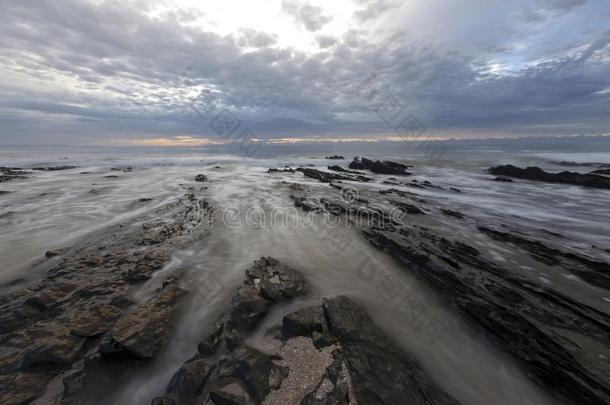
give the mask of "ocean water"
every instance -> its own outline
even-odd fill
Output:
[[[284,181],[320,184],[299,174],[266,175],[267,168],[306,165],[322,168],[329,164],[346,165],[354,155],[388,159],[414,165],[414,179],[427,180],[445,189],[404,189],[459,211],[483,224],[504,224],[533,232],[548,231],[564,235],[566,248],[577,250],[610,263],[610,208],[610,191],[523,181],[511,183],[494,182],[485,169],[498,164],[535,165],[548,170],[591,171],[591,167],[561,167],[553,162],[562,161],[610,163],[610,145],[573,148],[531,145],[520,148],[497,144],[468,144],[449,147],[442,155],[432,157],[401,145],[368,145],[276,146],[250,157],[223,150],[177,148],[5,147],[0,152],[0,166],[23,167],[74,165],[76,169],[36,173],[30,178],[0,184],[0,212],[0,254],[3,264],[0,270],[0,287],[4,293],[44,276],[43,255],[48,250],[71,246],[112,225],[159,207],[184,193],[184,187],[200,172],[211,177],[205,196],[219,210],[211,233],[176,249],[163,275],[176,268],[188,268],[189,290],[204,289],[212,276],[222,290],[211,297],[191,293],[168,350],[148,368],[115,385],[112,404],[147,404],[153,396],[161,394],[174,371],[194,353],[197,342],[222,311],[251,261],[263,255],[272,255],[302,271],[313,288],[310,296],[272,314],[269,323],[280,320],[283,313],[326,296],[348,294],[364,305],[375,321],[409,352],[414,353],[438,383],[465,404],[540,404],[553,402],[544,391],[532,383],[510,359],[495,350],[445,308],[438,296],[383,254],[372,249],[354,229],[341,229],[350,243],[339,251],[322,237],[325,225],[315,222],[308,228],[271,222],[272,213],[282,212],[288,224],[299,224],[300,217],[280,184]],[[610,312],[610,292],[597,289],[566,273],[541,270],[534,260],[474,234],[454,223],[447,223],[447,235],[461,237],[496,258],[498,262],[536,281],[548,285],[602,311]],[[370,257],[388,274],[401,280],[415,299],[440,326],[442,332],[434,342],[414,331],[375,291],[380,281],[363,277],[353,270]],[[226,212],[258,212],[250,223],[227,220]],[[348,161],[325,161],[323,156],[342,153]],[[152,198],[148,205],[134,204],[139,198]],[[151,287],[144,287],[139,297],[144,298]],[[130,167],[130,173],[109,170]],[[462,193],[446,192],[450,187],[459,188]]]

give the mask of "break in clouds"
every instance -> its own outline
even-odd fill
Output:
[[[187,106],[199,93],[214,94],[220,108],[228,108],[259,138],[359,138],[393,136],[393,130],[375,112],[375,105],[358,90],[371,73],[376,74],[375,89],[381,96],[391,95],[399,98],[405,109],[424,123],[430,135],[442,137],[475,137],[588,134],[607,134],[610,115],[610,3],[605,0],[538,0],[534,1],[360,0],[332,2],[310,2],[297,0],[212,3],[191,1],[5,0],[0,3],[0,144],[100,143],[137,141],[162,137],[215,138],[214,130]]]

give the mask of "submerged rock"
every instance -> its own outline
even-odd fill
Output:
[[[594,174],[582,174],[575,172],[570,172],[566,171],[558,173],[549,173],[537,167],[528,167],[524,169],[509,165],[504,165],[490,168],[488,170],[491,174],[544,182],[568,184],[594,188],[610,189],[610,178]]]
[[[343,156],[339,155],[331,155],[333,156],[329,156],[325,157],[325,159],[332,160],[344,160],[345,158]]]
[[[194,180],[197,182],[207,182],[209,180],[207,176],[203,174],[200,174],[196,175]]]

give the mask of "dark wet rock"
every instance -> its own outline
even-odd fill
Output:
[[[594,174],[583,174],[572,172],[549,173],[537,167],[528,167],[524,169],[509,165],[495,167],[488,169],[489,173],[499,176],[505,176],[543,182],[554,183],[568,184],[594,188],[610,189],[610,178]]]
[[[390,161],[373,161],[366,158],[361,158],[355,157],[353,161],[349,165],[349,169],[362,170],[368,170],[374,173],[382,174],[395,175],[408,175],[412,174],[406,171],[410,166]]]
[[[90,338],[102,335],[108,332],[115,321],[123,312],[123,308],[110,304],[100,304],[98,305],[93,305],[80,311],[77,311],[71,320],[68,325],[71,335]]]
[[[105,393],[112,392],[117,382],[110,377],[123,378],[117,371],[126,364],[139,364],[134,357],[150,357],[172,328],[175,315],[173,301],[168,291],[177,287],[171,282],[163,290],[154,293],[152,298],[144,297],[144,302],[138,305],[127,297],[136,291],[128,279],[131,271],[148,276],[162,268],[169,259],[169,253],[175,238],[187,236],[185,223],[189,211],[198,199],[188,195],[156,208],[152,211],[99,231],[44,265],[51,267],[42,279],[0,297],[0,340],[2,347],[0,366],[1,403],[7,398],[27,398],[27,402],[37,398],[46,387],[47,382],[61,373],[72,376],[64,380],[65,403],[91,403],[78,398],[90,398],[86,393],[93,391]],[[176,224],[176,229],[168,233],[154,245],[141,245],[141,241],[150,230],[139,225],[153,221],[162,220]],[[107,348],[104,358],[112,357],[112,350],[123,362],[101,361],[97,352],[103,352]],[[42,373],[46,376],[35,385],[26,384],[30,377]],[[202,213],[212,208],[203,204]],[[201,223],[201,231],[209,224]],[[3,381],[12,381],[7,386]]]
[[[464,219],[465,218],[464,215],[459,212],[447,209],[441,209],[441,212],[446,216],[460,219]]]
[[[197,355],[186,362],[181,367],[172,377],[166,391],[165,397],[170,403],[181,404],[194,404],[196,400],[202,393],[205,385],[211,373],[217,367],[209,360],[205,359],[201,356]]]
[[[276,389],[280,387],[282,381],[287,375],[288,370],[287,367],[277,365],[274,361],[274,358],[258,350],[248,346],[242,346],[232,352],[221,358],[218,367],[218,375],[219,379],[234,377],[238,379],[241,384],[255,403],[262,403],[272,389]],[[220,385],[220,381],[214,385]]]
[[[136,309],[117,320],[111,331],[111,345],[119,351],[113,353],[112,357],[134,357],[138,359],[152,359],[161,348],[166,344],[172,330],[174,318],[177,312],[177,305],[183,291],[172,281],[161,290],[159,295],[139,305]],[[100,351],[102,358],[107,357],[105,348]]]
[[[383,225],[360,223],[359,228],[374,247],[386,252],[400,262],[404,268],[424,281],[435,290],[451,309],[461,316],[498,348],[511,355],[532,379],[561,401],[571,403],[610,404],[610,385],[607,377],[610,373],[610,366],[598,353],[605,352],[610,335],[610,316],[562,292],[523,276],[517,271],[493,262],[488,254],[440,232],[435,228],[422,225],[414,218],[383,223]],[[541,266],[559,266],[596,286],[607,289],[608,264],[578,252],[569,252],[538,241],[505,226],[497,228],[478,229],[494,239],[507,243],[506,249],[516,251],[523,249],[541,261]],[[319,202],[339,199],[340,192],[331,188],[311,187],[302,191],[292,190],[290,196],[298,207],[323,214],[348,216],[351,210]],[[385,201],[388,195],[408,201],[414,198],[414,194],[390,189],[377,192],[361,190],[361,195],[370,202],[369,209]],[[442,333],[442,325],[430,319],[420,328],[426,339],[433,341]],[[360,265],[374,273],[378,270],[373,261]],[[463,224],[473,227],[472,232],[476,232],[476,224]],[[359,325],[363,322],[351,322]]]
[[[268,403],[279,404],[301,403],[310,405],[359,403],[364,404],[458,404],[435,385],[414,357],[404,352],[377,327],[363,309],[345,296],[324,300],[322,304],[300,309],[283,317],[281,328],[273,327],[258,337],[238,343],[231,351],[228,347],[219,348],[215,356],[198,354],[185,363],[172,378],[163,397],[155,399],[158,403],[185,404],[237,404],[244,405]],[[262,272],[279,265],[275,259],[263,258],[248,270],[245,285],[264,276]],[[295,294],[287,291],[288,297]],[[288,291],[296,291],[289,286]]]
[[[128,167],[114,167],[109,170],[113,171],[130,172],[132,172],[133,168],[130,166],[126,166]]]
[[[36,167],[31,169],[31,170],[40,171],[57,171],[70,170],[78,168],[78,166],[63,165],[63,166],[42,167]]]
[[[374,180],[373,179],[360,175],[351,175],[345,174],[341,175],[339,174],[326,172],[315,169],[307,168],[299,168],[295,170],[303,173],[307,177],[313,178],[323,182],[329,183],[336,180],[352,181],[367,182]]]
[[[56,322],[50,321],[40,321],[33,326],[28,332],[37,339],[23,352],[20,364],[18,369],[22,372],[29,372],[37,370],[59,370],[68,369],[77,359],[82,349],[85,342],[84,338],[71,335],[68,329]]]
[[[325,157],[325,159],[334,160],[342,160],[346,159],[342,156],[338,155],[331,155],[333,156],[329,156]]]
[[[295,173],[296,171],[295,169],[289,168],[277,169],[279,168],[269,168],[267,172],[268,173]]]
[[[151,405],[177,405],[174,401],[169,398],[165,397],[156,397],[151,401]]]
[[[325,299],[323,305],[328,321],[330,333],[337,338],[341,345],[342,351],[347,363],[356,402],[364,404],[372,403],[401,405],[406,404],[459,404],[441,390],[431,381],[415,358],[409,355],[396,346],[373,322],[363,309],[347,297],[340,296],[332,299]]]
[[[50,250],[45,252],[45,257],[50,258],[56,257],[62,255],[66,252],[68,248],[59,248],[61,249]]]
[[[11,193],[11,191],[1,190],[0,191],[0,195],[3,195]]]
[[[533,240],[524,235],[520,235],[515,232],[508,232],[479,225],[478,230],[488,235],[497,240],[513,244],[528,251],[532,257],[544,263],[551,265],[560,265],[570,272],[578,276],[589,283],[599,287],[610,289],[610,264],[592,258],[588,258],[581,254],[569,252],[565,252],[553,247],[546,245],[540,241]]]
[[[201,354],[210,354],[215,352],[224,340],[229,349],[236,347],[258,324],[267,314],[272,306],[279,302],[291,300],[306,293],[305,283],[301,275],[291,268],[281,263],[277,259],[270,257],[262,257],[254,262],[252,266],[246,270],[246,280],[233,297],[230,310],[216,325],[213,331],[199,343],[198,349]]]
[[[0,183],[18,179],[23,179],[27,178],[30,173],[19,168],[0,167]]]
[[[198,182],[207,182],[209,180],[207,176],[203,174],[199,174],[195,176],[195,181]]]
[[[116,175],[108,175],[106,176],[102,176],[105,178],[112,179],[116,179],[120,177]]]
[[[494,181],[501,182],[513,182],[513,180],[509,178],[505,177],[498,177],[494,178]]]
[[[326,323],[323,306],[318,306],[308,307],[285,316],[282,322],[282,332],[284,339],[299,336],[312,336],[315,331],[321,334],[327,332],[325,327]]]
[[[593,171],[589,174],[609,175],[610,175],[610,169],[601,169]]]

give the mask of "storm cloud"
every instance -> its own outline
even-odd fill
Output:
[[[209,122],[226,110],[259,138],[296,137],[360,137],[393,136],[403,116],[413,116],[423,123],[431,136],[462,137],[588,134],[609,133],[610,117],[610,34],[606,23],[610,17],[610,5],[604,0],[551,0],[506,2],[467,0],[457,9],[452,2],[439,0],[410,2],[356,0],[343,12],[312,3],[286,0],[270,13],[278,20],[278,27],[239,26],[229,32],[203,7],[194,7],[191,2],[52,0],[5,0],[0,3],[0,144],[90,142],[185,135],[208,138],[219,136]]]

